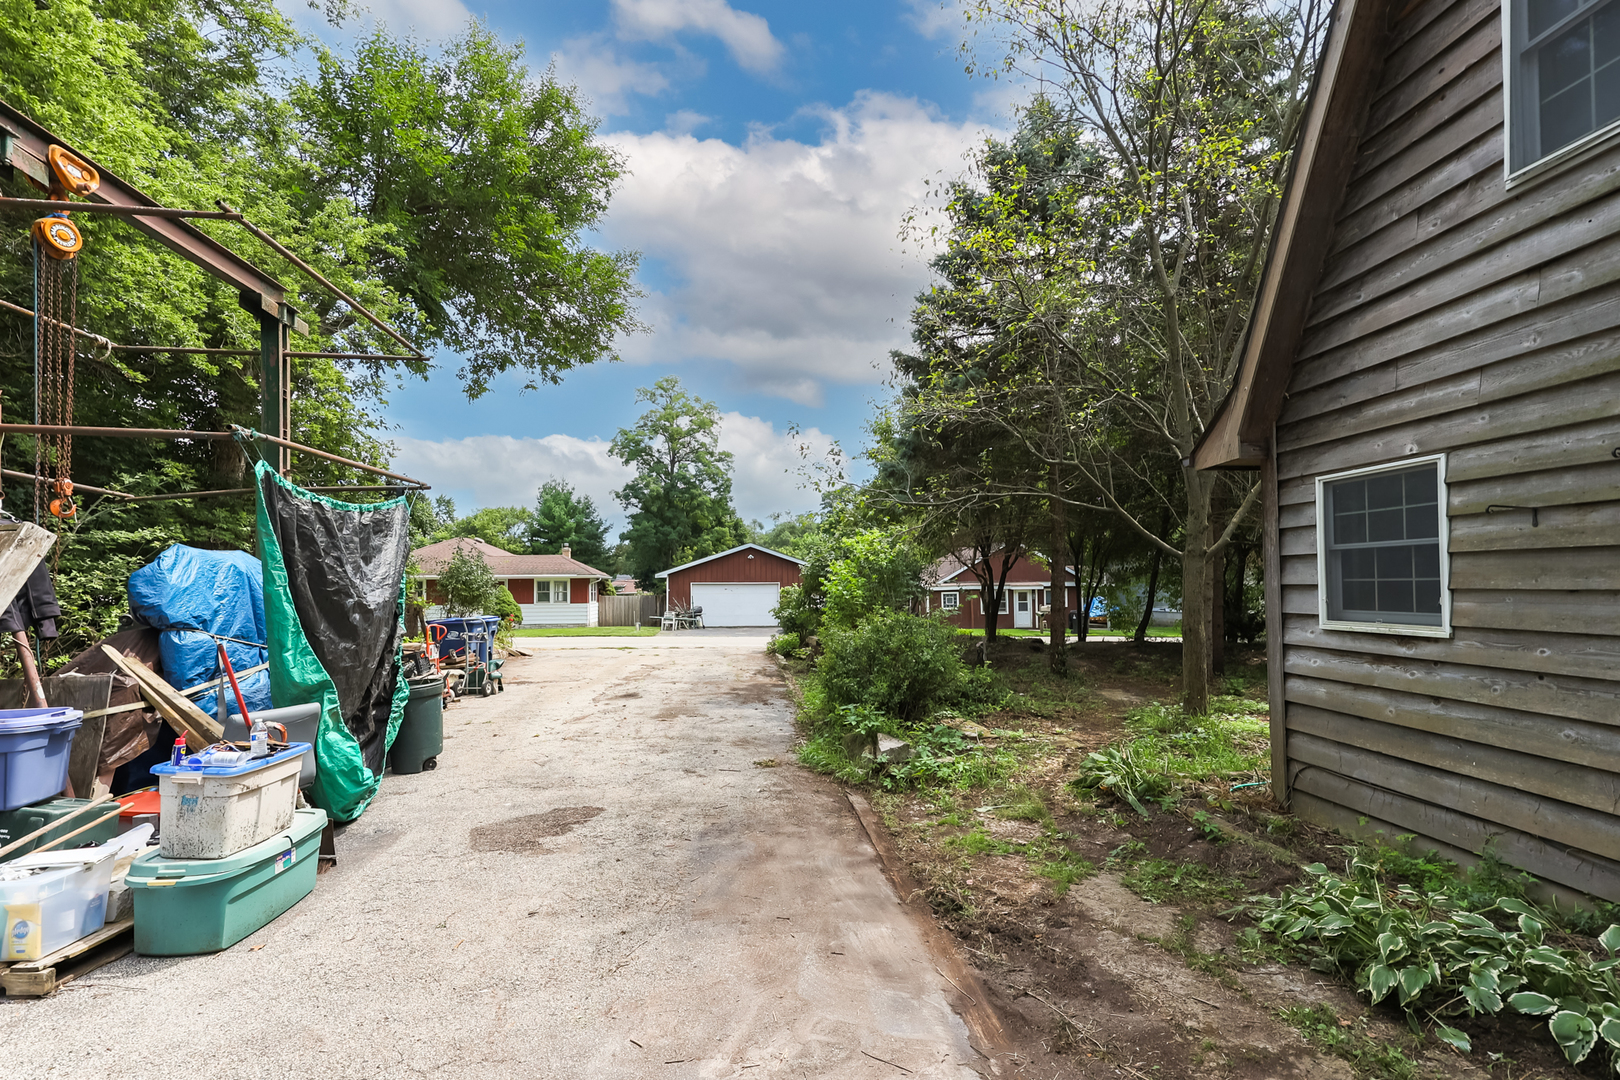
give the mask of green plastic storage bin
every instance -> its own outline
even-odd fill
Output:
[[[135,860],[125,878],[134,899],[134,947],[137,954],[159,956],[200,954],[226,949],[281,915],[315,888],[320,839],[328,818],[323,809],[296,810],[291,826],[270,839],[220,859],[168,859],[156,851]]]
[[[437,675],[423,680],[413,680],[398,732],[389,754],[389,763],[395,774],[412,774],[435,768],[437,755],[443,751],[443,684]]]
[[[13,810],[0,812],[0,848],[87,805],[90,800],[65,798],[54,798]],[[47,843],[89,824],[117,809],[117,804],[109,802],[93,810],[79,815],[0,858],[0,863],[28,853],[43,843]],[[119,818],[113,817],[73,837],[66,845],[73,847],[104,843],[119,832]]]

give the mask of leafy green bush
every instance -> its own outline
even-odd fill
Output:
[[[802,647],[800,635],[796,633],[786,632],[772,638],[768,647],[771,652],[784,657],[791,656]]]
[[[828,627],[822,637],[823,653],[818,663],[818,672],[830,705],[862,704],[873,706],[909,725],[917,723],[937,706],[949,702],[962,687],[964,669],[954,628],[938,619],[885,610],[876,612],[852,628]]]
[[[783,636],[793,636],[801,641],[816,632],[820,619],[820,612],[811,601],[810,594],[804,585],[789,585],[783,587],[780,592],[778,605],[772,609],[772,614],[783,631]]]
[[[1143,802],[1167,797],[1172,789],[1170,778],[1166,773],[1145,767],[1129,746],[1113,746],[1088,754],[1072,784],[1079,791],[1108,793],[1124,800],[1144,818],[1149,817]]]
[[[1435,1035],[1462,1051],[1472,1048],[1468,1037],[1442,1018],[1496,1014],[1506,1007],[1524,1015],[1547,1016],[1549,1030],[1571,1063],[1580,1063],[1601,1043],[1616,1071],[1620,1071],[1620,955],[1620,925],[1611,925],[1597,939],[1608,956],[1598,961],[1581,949],[1554,947],[1546,937],[1549,918],[1525,900],[1505,896],[1478,912],[1463,910],[1441,892],[1421,892],[1405,884],[1393,887],[1380,876],[1379,867],[1352,850],[1345,878],[1332,874],[1320,863],[1305,868],[1311,879],[1276,896],[1249,899],[1260,929],[1314,955],[1313,967],[1350,974],[1356,989],[1376,1003],[1393,994],[1415,1027],[1424,1015],[1435,1024]]]

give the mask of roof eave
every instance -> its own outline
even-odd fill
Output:
[[[1259,468],[1268,456],[1272,430],[1286,397],[1287,385],[1359,142],[1373,79],[1382,58],[1381,43],[1387,28],[1388,0],[1338,0],[1313,86],[1304,127],[1290,167],[1290,174],[1245,338],[1239,370],[1232,387],[1191,454],[1195,469]]]

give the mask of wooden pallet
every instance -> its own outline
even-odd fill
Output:
[[[51,994],[64,985],[130,953],[133,949],[133,917],[110,924],[62,949],[34,961],[22,961],[0,966],[0,991],[11,996],[39,997]]]

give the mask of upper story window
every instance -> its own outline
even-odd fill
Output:
[[[1505,7],[1511,21],[1508,79],[1512,101],[1509,128],[1509,171],[1510,175],[1593,140],[1620,121],[1620,0],[1507,0]]]
[[[1321,477],[1317,481],[1319,601],[1321,625],[1326,628],[1449,637],[1450,594],[1448,584],[1447,528],[1443,455]]]

